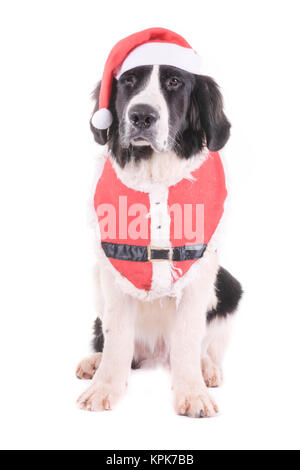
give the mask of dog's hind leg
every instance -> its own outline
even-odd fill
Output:
[[[203,342],[202,351],[202,359],[201,361],[203,377],[207,386],[210,387],[218,387],[222,385],[223,381],[223,372],[222,367],[225,354],[228,345],[232,320],[229,318],[227,319],[215,319],[208,327],[207,334]]]
[[[95,352],[95,354],[85,358],[78,364],[76,371],[76,376],[80,379],[92,379],[94,375],[100,364],[104,343],[104,338],[102,328],[102,322],[100,318],[96,318],[94,325],[94,335],[92,343],[93,349]]]
[[[228,272],[224,268],[220,267],[216,281],[216,289],[217,305],[207,313],[207,333],[202,345],[202,373],[207,386],[210,387],[217,387],[222,385],[223,379],[223,375],[222,366],[225,353],[228,345],[233,317],[232,315],[236,310],[242,294],[242,289],[240,283]]]
[[[92,379],[94,375],[100,364],[101,360],[102,353],[96,353],[92,355],[83,359],[78,365],[76,371],[76,375],[79,379],[83,379],[87,380]]]

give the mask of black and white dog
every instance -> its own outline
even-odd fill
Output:
[[[216,415],[218,409],[207,388],[220,386],[223,378],[222,364],[234,312],[237,308],[242,292],[240,283],[218,264],[218,256],[216,250],[216,236],[214,236],[201,259],[197,261],[197,276],[181,288],[180,296],[169,295],[168,291],[156,298],[139,298],[132,293],[125,292],[115,280],[113,272],[107,268],[107,260],[101,255],[95,271],[98,315],[95,325],[94,349],[95,354],[80,362],[76,373],[79,378],[92,379],[91,385],[77,401],[82,409],[99,411],[113,407],[125,390],[130,367],[139,368],[147,359],[164,359],[170,365],[175,401],[175,409],[178,414],[194,417],[210,417]],[[91,127],[96,142],[102,145],[107,144],[111,160],[118,177],[125,185],[135,188],[147,188],[157,182],[170,186],[183,178],[204,161],[209,151],[217,151],[226,144],[230,133],[230,125],[223,111],[223,100],[217,85],[214,80],[206,76],[191,74],[173,66],[139,66],[125,72],[118,80],[114,80],[110,103],[110,110],[113,116],[113,123],[108,132]],[[157,277],[163,276],[164,263],[156,263]],[[95,92],[96,101],[99,95],[100,83]]]

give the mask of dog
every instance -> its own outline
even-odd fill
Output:
[[[138,368],[153,360],[162,360],[170,367],[175,410],[177,414],[195,418],[212,417],[218,413],[217,405],[208,390],[209,387],[219,387],[223,380],[222,362],[228,343],[232,322],[242,294],[241,284],[218,263],[217,237],[214,233],[202,257],[197,259],[190,271],[172,285],[180,285],[180,289],[171,289],[169,284],[164,286],[165,274],[172,264],[169,258],[153,264],[152,292],[132,286],[126,290],[121,274],[112,269],[103,248],[95,269],[95,280],[98,317],[95,322],[93,345],[95,353],[80,362],[75,372],[79,379],[92,379],[90,386],[78,399],[78,404],[81,409],[92,411],[108,410],[114,407],[126,389],[130,368]],[[195,74],[170,65],[144,65],[126,71],[117,79],[113,79],[109,108],[114,120],[109,129],[96,129],[91,121],[90,127],[96,143],[107,146],[110,161],[119,181],[137,191],[147,191],[154,185],[170,187],[188,176],[194,169],[204,165],[211,152],[216,152],[225,146],[230,134],[230,124],[224,113],[222,96],[216,82],[208,76]],[[94,93],[96,111],[99,107],[99,95],[101,87],[100,82]],[[188,282],[181,282],[194,267]]]

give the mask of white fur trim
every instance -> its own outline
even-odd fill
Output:
[[[97,129],[102,130],[108,129],[111,125],[113,121],[113,117],[111,111],[105,108],[102,108],[95,112],[91,120],[92,125]]]
[[[149,193],[150,205],[151,227],[151,245],[161,248],[165,248],[171,246],[170,239],[170,216],[168,212],[168,187],[161,184],[157,184],[155,188]]]
[[[158,183],[163,184],[169,187],[176,184],[183,179],[193,179],[191,173],[200,167],[208,157],[209,152],[207,148],[188,159],[181,159],[173,151],[161,153],[154,152],[150,160],[143,160],[138,163],[131,161],[123,168],[118,165],[115,159],[111,159],[114,168],[119,179],[127,186],[135,190],[147,193],[154,191]]]
[[[168,187],[162,184],[157,184],[149,194],[150,204],[151,228],[151,241],[150,243],[152,247],[161,248],[166,248],[171,247],[170,236],[170,225],[171,221],[168,209]],[[152,279],[151,290],[160,296],[169,295],[172,284],[172,273],[171,269],[172,265],[167,259],[166,261],[152,262]]]
[[[199,74],[203,73],[201,69],[201,60],[195,51],[190,48],[184,47],[174,44],[156,42],[158,43],[150,43],[144,44],[134,49],[127,57],[116,74],[117,80],[125,72],[138,66],[153,65],[166,65],[173,66],[194,74]]]

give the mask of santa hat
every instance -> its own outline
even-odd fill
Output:
[[[108,108],[110,100],[113,78],[118,79],[124,72],[138,66],[151,65],[168,65],[176,67],[195,74],[200,74],[200,58],[183,37],[169,30],[162,28],[151,28],[131,35],[119,41],[112,49],[105,64],[104,70],[102,78],[99,99],[99,109],[94,114],[91,121],[94,127],[101,130],[108,129],[111,125],[113,120],[112,115]]]

